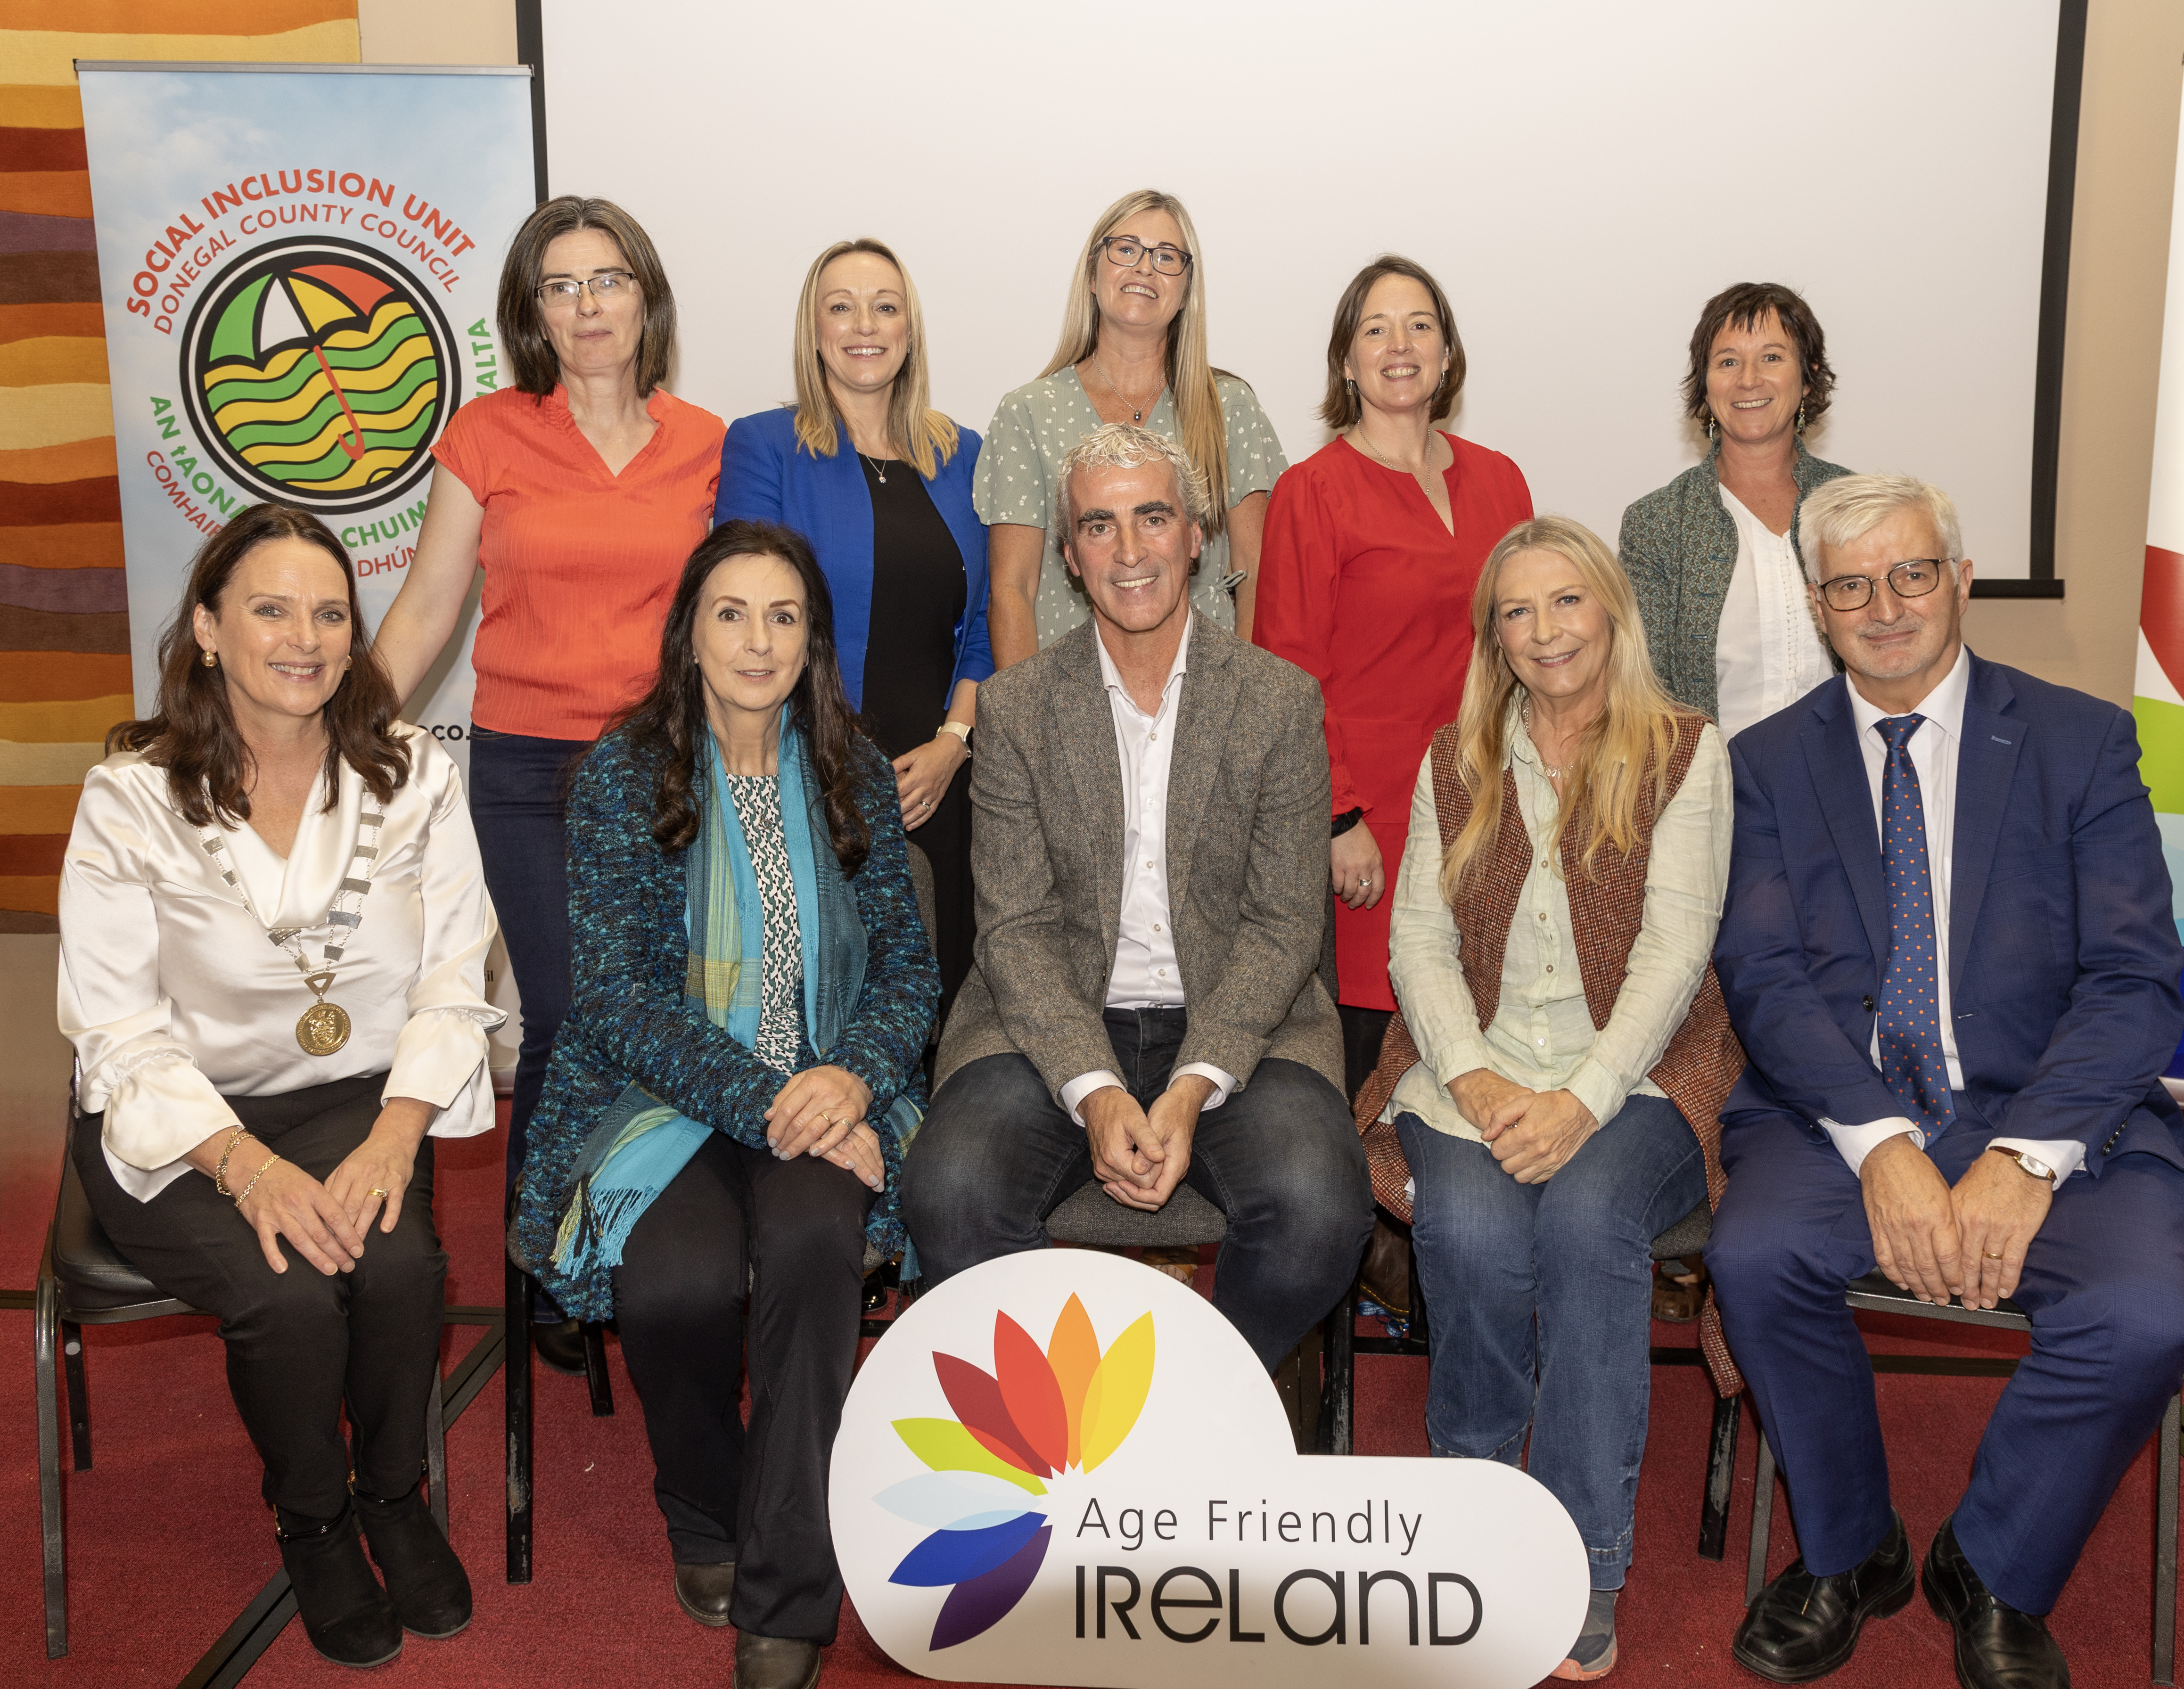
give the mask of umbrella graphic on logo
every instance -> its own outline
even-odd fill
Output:
[[[332,510],[380,502],[404,490],[430,468],[429,448],[450,407],[453,366],[446,327],[421,288],[379,255],[348,243],[318,239],[263,251],[223,278],[194,312],[184,340],[183,371],[191,413],[206,442],[234,475],[259,495]]]

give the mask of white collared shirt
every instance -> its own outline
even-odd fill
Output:
[[[496,1123],[486,1036],[505,1016],[485,999],[484,965],[496,927],[458,770],[431,737],[399,722],[391,730],[410,744],[412,772],[383,810],[368,895],[326,996],[349,1014],[353,1034],[338,1052],[315,1057],[298,1044],[296,1021],[315,1000],[287,951],[268,942],[267,927],[292,928],[315,962],[334,931],[327,912],[353,859],[367,794],[355,769],[342,765],[331,811],[319,796],[306,805],[287,858],[278,856],[248,824],[220,828],[249,903],[226,884],[195,828],[176,810],[166,774],[132,752],[113,755],[87,776],[62,868],[57,1020],[76,1051],[81,1108],[103,1116],[103,1148],[117,1184],[145,1201],[189,1170],[185,1152],[236,1123],[225,1095],[269,1095],[384,1070],[382,1098],[419,1098],[439,1109],[428,1130],[444,1138],[483,1134]]]
[[[1739,533],[1738,552],[1723,605],[1716,640],[1718,721],[1724,739],[1786,707],[1832,677],[1833,664],[1811,611],[1803,571],[1788,532],[1777,536],[1724,486],[1719,493]]]
[[[1183,1007],[1187,1006],[1174,945],[1166,857],[1169,783],[1174,730],[1195,615],[1190,612],[1156,711],[1148,716],[1132,698],[1096,629],[1094,641],[1115,727],[1124,807],[1123,883],[1116,956],[1106,999],[1110,1008]],[[1112,1070],[1095,1070],[1067,1082],[1061,1091],[1061,1102],[1081,1127],[1081,1101],[1094,1090],[1123,1083]],[[1169,1083],[1190,1073],[1204,1076],[1215,1088],[1201,1111],[1219,1106],[1236,1084],[1234,1077],[1208,1063],[1186,1063],[1173,1070]]]
[[[1908,753],[1920,788],[1935,930],[1937,1006],[1940,1036],[1951,1090],[1964,1090],[1964,1077],[1953,1031],[1950,983],[1949,936],[1957,770],[1971,661],[1969,648],[1963,648],[1948,674],[1912,711],[1925,718],[1908,740]],[[1851,706],[1885,850],[1884,791],[1888,747],[1876,724],[1892,717],[1864,699],[1852,679],[1847,683]],[[1819,1122],[1856,1174],[1867,1154],[1881,1141],[1902,1133],[1923,1150],[1927,1139],[1908,1117],[1892,1117],[1864,1124],[1846,1125],[1823,1118]],[[2083,1166],[2084,1146],[2076,1140],[2049,1141],[1996,1137],[1991,1147],[2024,1150],[2056,1168],[2058,1184]],[[1877,1068],[1880,1065],[1878,1019],[1869,1050]]]

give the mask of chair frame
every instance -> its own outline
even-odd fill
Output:
[[[186,1301],[160,1296],[147,1280],[147,1300],[120,1306],[81,1307],[70,1301],[70,1287],[57,1271],[55,1248],[61,1213],[74,1185],[78,1201],[85,1200],[73,1171],[72,1148],[80,1115],[71,1096],[64,1125],[61,1182],[41,1259],[35,1296],[34,1341],[47,1658],[60,1658],[68,1653],[64,1503],[59,1453],[59,1374],[66,1375],[73,1470],[89,1471],[92,1465],[90,1415],[83,1356],[82,1327],[203,1313]],[[444,1533],[448,1527],[443,1385],[427,1394],[426,1446],[431,1513]],[[106,1240],[116,1259],[126,1258]]]
[[[506,1581],[512,1585],[531,1583],[533,1571],[533,1464],[535,1386],[533,1322],[538,1293],[537,1281],[515,1255],[512,1226],[505,1263],[504,1341],[505,1546]],[[615,1408],[601,1324],[588,1322],[582,1325],[587,1385],[592,1414],[596,1418],[612,1417]]]
[[[2151,1679],[2159,1685],[2173,1685],[2178,1552],[2180,1418],[2184,1415],[2184,1396],[2171,1396],[2157,1434]],[[1942,1305],[1924,1302],[1876,1272],[1849,1285],[1845,1299],[1852,1309],[1892,1313],[2030,1333],[2032,1321],[2014,1303],[2005,1300],[1992,1310],[1965,1307],[1958,1301]],[[1774,1452],[1763,1429],[1759,1441],[1747,1558],[1745,1598],[1747,1608],[1764,1586],[1778,1468]],[[1872,1356],[1875,1371],[1962,1375],[1968,1364],[1958,1357],[1911,1355]],[[1989,1363],[1998,1376],[2014,1371],[2015,1361]]]

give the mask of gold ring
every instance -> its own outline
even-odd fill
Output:
[[[1982,1251],[1986,1259],[2000,1261],[2006,1258],[2003,1253],[1993,1251]]]
[[[367,1193],[372,1196],[384,1199],[390,1194],[385,1190],[374,1187]]]

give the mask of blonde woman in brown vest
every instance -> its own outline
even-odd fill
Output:
[[[1473,603],[1474,650],[1458,721],[1438,731],[1418,775],[1392,919],[1390,972],[1401,1012],[1357,1106],[1381,1201],[1409,1216],[1434,1341],[1426,1424],[1435,1453],[1519,1462],[1529,1433],[1529,1471],[1568,1508],[1589,1552],[1594,1591],[1590,1614],[1556,1677],[1590,1681],[1614,1665],[1614,1604],[1631,1558],[1635,1486],[1647,1419],[1651,1240],[1718,1187],[1719,1111],[1742,1064],[1709,962],[1728,871],[1732,798],[1728,759],[1717,728],[1672,701],[1656,680],[1629,581],[1602,541],[1576,522],[1546,516],[1513,527],[1488,556]],[[1726,1364],[1712,1319],[1709,1348]]]

